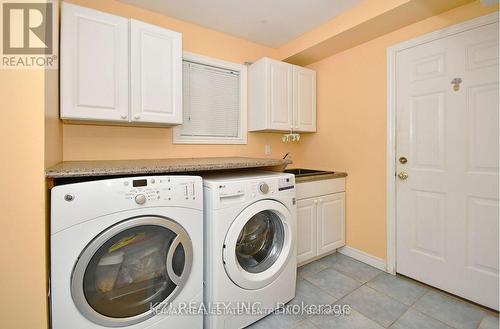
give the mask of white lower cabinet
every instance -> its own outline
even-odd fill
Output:
[[[297,263],[304,262],[317,256],[316,236],[317,228],[317,199],[305,199],[297,201]]]
[[[300,199],[297,202],[297,262],[299,266],[325,255],[345,245],[345,192],[341,191],[335,191],[337,192]],[[311,183],[297,183],[297,193],[299,198],[305,193],[300,193],[301,189],[312,191],[317,190],[320,194],[322,189],[304,186]],[[325,180],[323,181],[311,182],[317,185],[326,185],[334,180]],[[333,186],[338,188],[338,183]]]
[[[345,193],[343,192],[323,196],[319,198],[317,206],[317,256],[321,256],[345,245]]]

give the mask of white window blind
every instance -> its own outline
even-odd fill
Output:
[[[183,62],[183,123],[180,129],[180,136],[219,137],[224,137],[235,138],[239,137],[240,131],[240,110],[240,72],[192,62],[185,60]]]

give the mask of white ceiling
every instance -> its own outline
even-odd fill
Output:
[[[362,1],[360,0],[232,0],[120,0],[120,1],[199,25],[272,47],[278,47],[348,10]]]

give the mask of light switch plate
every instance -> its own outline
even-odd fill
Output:
[[[265,145],[265,155],[271,155],[271,146],[269,145]]]

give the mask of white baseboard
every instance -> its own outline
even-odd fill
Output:
[[[387,266],[386,261],[382,259],[372,255],[365,252],[348,246],[343,247],[336,250],[340,253],[355,259],[359,261],[383,271],[387,271]]]

